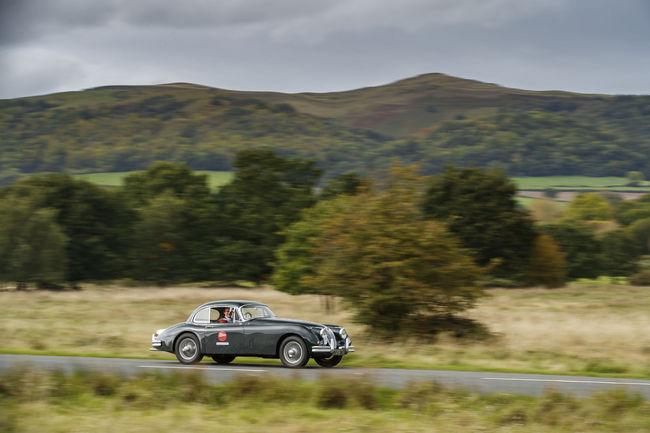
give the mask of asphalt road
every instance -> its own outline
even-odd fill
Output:
[[[78,369],[97,370],[128,375],[132,375],[147,371],[171,372],[176,371],[200,371],[211,381],[215,383],[232,380],[237,374],[299,378],[307,380],[315,380],[321,377],[328,376],[345,380],[349,378],[365,378],[379,385],[395,388],[402,388],[414,382],[433,381],[449,386],[486,394],[493,393],[505,393],[534,396],[538,396],[550,388],[566,394],[582,397],[597,392],[620,388],[642,395],[645,399],[650,400],[650,380],[567,376],[453,371],[342,367],[327,369],[309,366],[300,370],[284,368],[279,364],[267,364],[233,363],[226,366],[208,362],[190,366],[183,365],[175,360],[156,360],[47,356],[11,355],[0,355],[0,373],[13,367],[28,366],[39,369],[46,369],[70,372]]]

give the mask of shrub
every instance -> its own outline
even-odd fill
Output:
[[[629,282],[631,285],[642,286],[650,286],[650,270],[644,270],[635,274],[630,277]]]

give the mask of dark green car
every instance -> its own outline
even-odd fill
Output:
[[[152,349],[174,353],[181,363],[190,364],[200,362],[205,355],[211,356],[218,364],[227,364],[238,356],[250,356],[268,358],[279,358],[284,366],[293,368],[302,367],[312,358],[322,367],[335,367],[346,353],[355,351],[350,339],[344,328],[334,325],[326,325],[305,321],[277,318],[266,305],[254,301],[236,300],[226,300],[206,303],[196,308],[186,321],[164,329],[156,330],[152,337]]]

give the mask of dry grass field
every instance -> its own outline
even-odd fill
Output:
[[[605,286],[576,285],[561,289],[492,289],[469,315],[489,327],[494,336],[485,341],[463,341],[443,334],[436,342],[398,341],[390,342],[378,341],[362,326],[352,322],[350,312],[343,303],[337,302],[334,314],[326,314],[319,296],[292,296],[267,288],[216,288],[182,287],[165,288],[87,287],[80,291],[57,292],[7,290],[0,292],[0,353],[60,353],[86,355],[174,358],[172,354],[148,351],[152,330],[184,321],[193,309],[201,303],[218,299],[252,299],[267,303],[278,316],[341,324],[351,333],[357,352],[344,358],[343,364],[370,366],[526,371],[650,377],[650,288],[617,285]]]

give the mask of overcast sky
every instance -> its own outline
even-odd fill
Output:
[[[650,94],[650,0],[70,0],[0,0],[0,99],[95,87],[110,84],[153,84],[183,81],[236,90],[268,90],[288,92],[345,90],[382,84],[423,73],[436,72],[513,87],[538,90],[560,89],[579,92]]]

